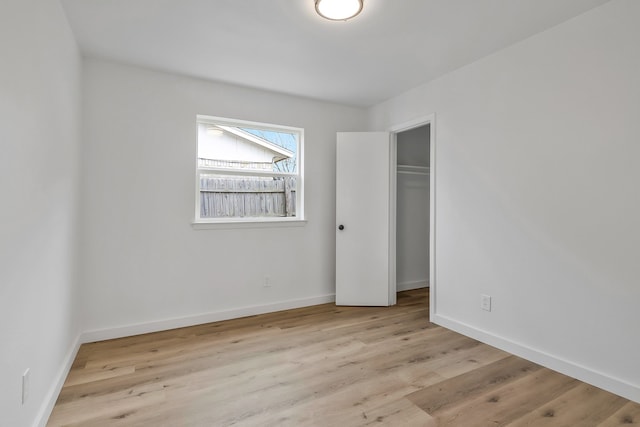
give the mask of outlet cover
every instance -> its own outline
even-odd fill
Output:
[[[480,305],[482,310],[488,311],[490,312],[492,307],[491,306],[491,296],[487,295],[481,295],[481,303]]]

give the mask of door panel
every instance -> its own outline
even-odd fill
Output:
[[[336,207],[336,305],[381,306],[390,306],[390,276],[389,272],[390,254],[390,170],[391,142],[389,132],[346,132],[337,134]]]

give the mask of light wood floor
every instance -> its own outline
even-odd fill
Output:
[[[360,426],[376,425],[399,426],[545,426],[600,427],[640,425],[640,405],[437,326],[428,322],[427,290],[399,293],[397,306],[385,308],[338,307],[329,304],[84,345],[80,350],[47,425],[110,426]]]

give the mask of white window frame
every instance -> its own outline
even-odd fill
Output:
[[[277,226],[299,226],[305,224],[304,206],[304,129],[300,128],[280,125],[203,115],[196,115],[196,127],[200,124],[222,125],[267,130],[278,132],[298,134],[297,160],[297,173],[277,172],[254,170],[237,170],[221,167],[200,167],[198,160],[198,139],[196,131],[195,182],[195,213],[193,224],[195,229],[210,228],[219,228],[215,225],[225,228],[245,228]],[[269,177],[296,176],[296,217],[247,217],[201,218],[200,177],[201,173],[211,173],[225,175]]]

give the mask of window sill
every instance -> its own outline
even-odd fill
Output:
[[[237,220],[213,221],[193,221],[191,225],[194,230],[228,229],[240,229],[263,228],[275,228],[298,227],[306,226],[307,220],[301,219],[252,219],[248,220],[244,219],[239,219]]]

